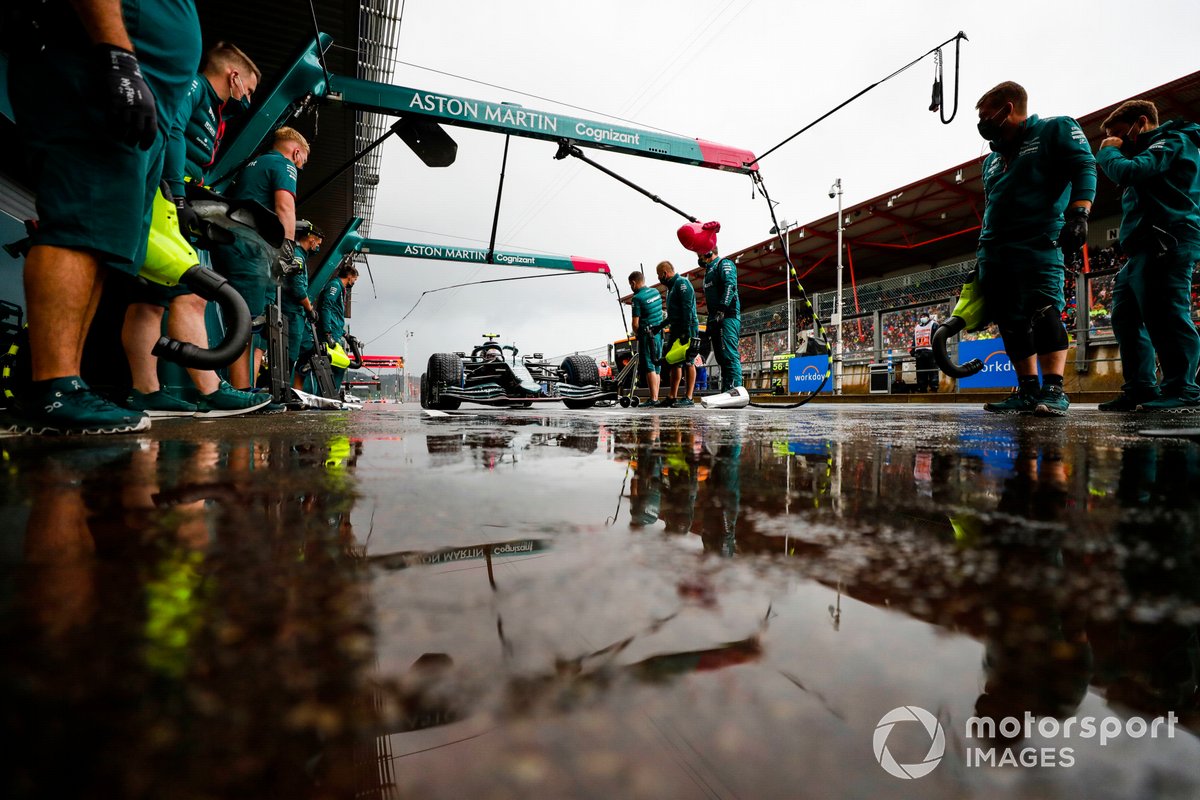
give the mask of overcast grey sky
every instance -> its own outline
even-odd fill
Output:
[[[780,0],[615,0],[587,4],[543,0],[407,0],[399,42],[400,60],[624,117],[642,125],[749,149],[757,155],[842,101],[962,29],[971,40],[963,45],[959,117],[946,127],[927,109],[934,68],[931,58],[876,89],[761,162],[762,172],[780,216],[803,224],[835,211],[827,188],[841,176],[847,206],[985,153],[972,105],[983,91],[1002,80],[1015,80],[1029,89],[1031,114],[1078,116],[1196,70],[1200,4],[1194,0],[990,3],[943,0],[796,2]],[[682,218],[576,160],[554,161],[551,142],[512,138],[497,248],[592,257],[608,261],[623,292],[628,271],[669,259],[686,271],[696,263],[674,238]],[[409,365],[419,375],[430,352],[468,349],[485,332],[496,332],[526,351],[554,354],[601,345],[624,334],[614,295],[599,276],[576,276],[469,287],[427,296],[407,320],[369,345],[368,353],[403,354],[405,330],[411,330]],[[487,245],[503,145],[503,136],[447,127],[459,145],[457,163],[446,169],[429,169],[395,139],[385,145],[373,237],[469,246]],[[771,224],[762,196],[752,199],[749,177],[589,149],[588,155],[703,220],[721,221],[720,248],[728,253],[767,238]],[[402,317],[424,290],[471,280],[541,274],[536,270],[371,257],[378,299],[365,279],[356,287],[351,329],[360,339],[372,340]],[[398,67],[394,84],[599,120],[601,116],[408,66]],[[947,50],[947,103],[954,59]]]

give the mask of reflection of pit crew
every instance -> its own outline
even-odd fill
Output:
[[[633,330],[637,338],[639,357],[639,367],[646,378],[646,382],[650,392],[650,403],[657,403],[659,399],[660,377],[660,364],[662,357],[662,336],[659,329],[664,319],[662,296],[657,289],[646,286],[644,277],[639,270],[630,274],[629,279],[630,286],[634,293],[631,303],[631,311]]]
[[[732,442],[723,442],[717,445],[710,462],[711,466],[705,481],[706,492],[702,500],[700,533],[705,551],[717,553],[724,557],[731,557],[737,554],[737,522],[740,511],[740,463],[742,446],[740,439],[736,438]],[[737,438],[739,432],[735,430],[734,434]]]
[[[630,488],[630,527],[634,529],[644,528],[658,521],[662,505],[664,461],[656,434],[651,433],[644,444],[640,442],[631,459],[633,477]]]
[[[704,291],[708,313],[706,333],[716,360],[721,369],[720,391],[725,392],[742,385],[742,369],[739,349],[740,329],[740,301],[737,285],[737,271],[734,262],[727,258],[718,258],[718,252],[715,248],[698,257],[698,263],[705,269],[704,282]]]
[[[1168,609],[1195,608],[1200,602],[1200,506],[1196,496],[1194,476],[1200,473],[1200,455],[1194,447],[1184,448],[1143,442],[1123,449],[1117,496],[1124,510],[1115,532],[1122,552],[1126,554],[1120,569],[1132,609]],[[1106,698],[1150,714],[1163,715],[1172,710],[1178,713],[1196,709],[1200,679],[1200,642],[1197,625],[1184,614],[1166,612],[1145,616],[1126,613],[1114,620],[1094,620],[1088,631],[1096,646],[1098,671],[1107,678]]]
[[[931,344],[933,335],[939,326],[932,320],[928,314],[924,312],[919,319],[918,323],[914,328],[912,348],[909,353],[916,359],[916,392],[937,392],[938,386],[938,369],[934,359]]]
[[[674,431],[674,441],[664,441],[662,461],[662,506],[660,516],[668,533],[685,534],[691,532],[699,489],[700,465],[697,456],[698,445],[696,441],[694,429],[690,427]]]
[[[1085,696],[1094,671],[1094,658],[1082,609],[1067,604],[1068,569],[1074,565],[1063,551],[1061,525],[1069,500],[1067,470],[1060,444],[1030,440],[1020,441],[1013,473],[1004,483],[996,519],[984,523],[982,545],[994,554],[997,566],[988,590],[994,594],[985,637],[984,690],[975,703],[976,714],[998,720],[1007,717],[1023,718],[1025,713],[1060,718],[1074,713]],[[1012,525],[1014,517],[1043,523],[1038,528]],[[1002,741],[1016,742],[998,734]]]

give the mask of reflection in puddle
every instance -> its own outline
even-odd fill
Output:
[[[910,787],[921,796],[1079,796],[1136,793],[1153,783],[1159,796],[1194,796],[1199,789],[1200,448],[1182,441],[1137,439],[1109,419],[1043,424],[924,409],[901,421],[884,411],[821,409],[802,414],[489,413],[427,421],[414,412],[366,417],[361,430],[292,430],[212,440],[206,428],[179,426],[179,436],[81,444],[7,440],[0,487],[4,532],[0,578],[4,732],[15,753],[3,795],[170,797],[213,796],[792,796],[796,785],[819,787],[819,795],[905,794],[871,757],[872,730],[887,710],[909,704],[929,709],[947,730],[947,762]],[[973,715],[1022,717],[1044,718],[1089,714],[1178,715],[1178,739],[1080,747],[1071,771],[1020,773],[964,767],[962,724]],[[995,742],[1008,749],[1045,744],[1036,736]]]

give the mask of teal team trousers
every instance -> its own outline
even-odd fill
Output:
[[[740,318],[727,318],[716,324],[709,324],[707,330],[715,358],[721,369],[720,378],[720,386],[722,393],[743,385],[742,367],[739,350],[740,328]]]
[[[1157,386],[1163,396],[1188,400],[1200,399],[1200,388],[1195,379],[1200,363],[1200,337],[1191,319],[1191,278],[1195,262],[1200,256],[1200,245],[1175,249],[1158,258],[1145,254],[1132,255],[1114,280],[1112,322],[1118,342],[1125,381],[1123,388],[1127,393],[1147,394]],[[1161,365],[1162,381],[1157,380],[1155,370],[1155,352]]]

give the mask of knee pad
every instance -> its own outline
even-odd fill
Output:
[[[1018,324],[1012,327],[1006,326],[1000,328],[1000,333],[1005,346],[1005,350],[1011,361],[1016,362],[1035,355],[1037,351],[1033,331],[1029,326]]]
[[[1068,336],[1060,314],[1054,306],[1048,306],[1034,313],[1032,321],[1032,331],[1036,352],[1040,354],[1054,353],[1068,349],[1069,343]]]

